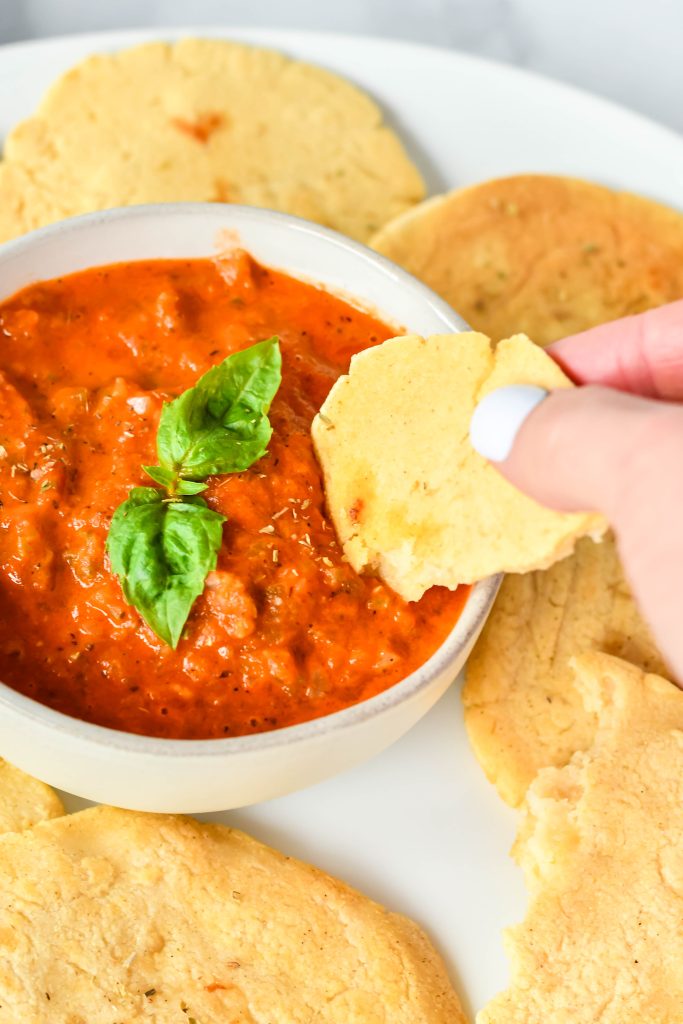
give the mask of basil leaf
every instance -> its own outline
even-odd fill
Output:
[[[267,414],[281,381],[281,358],[278,339],[273,337],[232,355],[206,373],[194,386],[162,409],[157,438],[157,449],[161,467],[176,475],[191,479],[204,479],[211,475],[243,471],[264,455],[272,433]]]
[[[173,472],[160,466],[143,466],[143,471],[157,483],[168,489],[175,483],[176,478]]]
[[[199,481],[187,480],[179,478],[175,483],[175,494],[182,496],[191,496],[196,495],[206,490],[208,485]]]
[[[222,539],[222,525],[226,518],[210,509],[201,498],[191,498],[187,501],[165,501],[162,492],[153,487],[139,487],[131,490],[128,498],[115,510],[107,540],[107,549],[114,573],[119,577],[125,597],[139,612],[155,633],[171,647],[176,648],[193,604],[204,588],[206,575],[215,568]]]
[[[143,471],[156,482],[166,488],[171,496],[180,495],[182,496],[198,494],[207,489],[208,485],[200,482],[180,479],[171,471],[160,466],[143,466]]]

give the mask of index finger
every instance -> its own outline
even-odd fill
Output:
[[[564,339],[549,346],[547,350],[565,371],[575,382],[600,384],[648,397],[672,400],[683,400],[683,300],[647,312],[612,322]]]

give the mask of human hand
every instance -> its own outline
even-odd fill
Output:
[[[505,387],[488,395],[478,407],[472,420],[471,435],[473,446],[520,489],[544,505],[564,511],[595,510],[602,512],[613,526],[626,574],[635,596],[679,684],[683,684],[683,403],[683,338],[683,301],[597,328],[551,345],[547,350],[581,388],[548,393],[534,388]]]

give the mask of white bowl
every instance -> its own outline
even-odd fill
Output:
[[[384,693],[340,712],[299,725],[246,737],[185,741],[146,737],[97,726],[54,711],[0,683],[0,755],[50,784],[83,797],[135,809],[170,812],[198,812],[232,808],[279,796],[322,780],[376,754],[397,739],[426,713],[452,682],[465,661],[488,615],[500,580],[493,577],[474,586],[459,619],[446,641],[422,667]],[[108,263],[153,258],[188,258],[209,256],[226,248],[226,241],[239,242],[262,263],[315,282],[373,309],[389,322],[422,334],[465,329],[466,325],[443,300],[400,268],[368,249],[332,231],[286,215],[254,208],[213,204],[166,204],[113,210],[75,218],[32,233],[0,248],[0,301],[33,282]]]

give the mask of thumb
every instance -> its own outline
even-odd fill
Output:
[[[523,491],[544,505],[565,511],[599,510],[612,520],[618,515],[621,493],[628,477],[630,483],[633,461],[662,411],[678,413],[676,407],[602,387],[592,386],[547,392],[540,388],[515,385],[493,391],[479,403],[472,419],[470,434],[473,447],[496,465],[503,475]]]
[[[589,386],[547,393],[541,389],[514,385],[489,393],[476,408],[469,431],[474,448],[494,463],[507,479],[541,504],[564,511],[590,510],[602,512],[614,527],[623,564],[637,600],[678,680],[683,682],[683,632],[680,619],[683,602],[683,535],[679,520],[683,497],[683,406],[642,398],[601,387]]]

